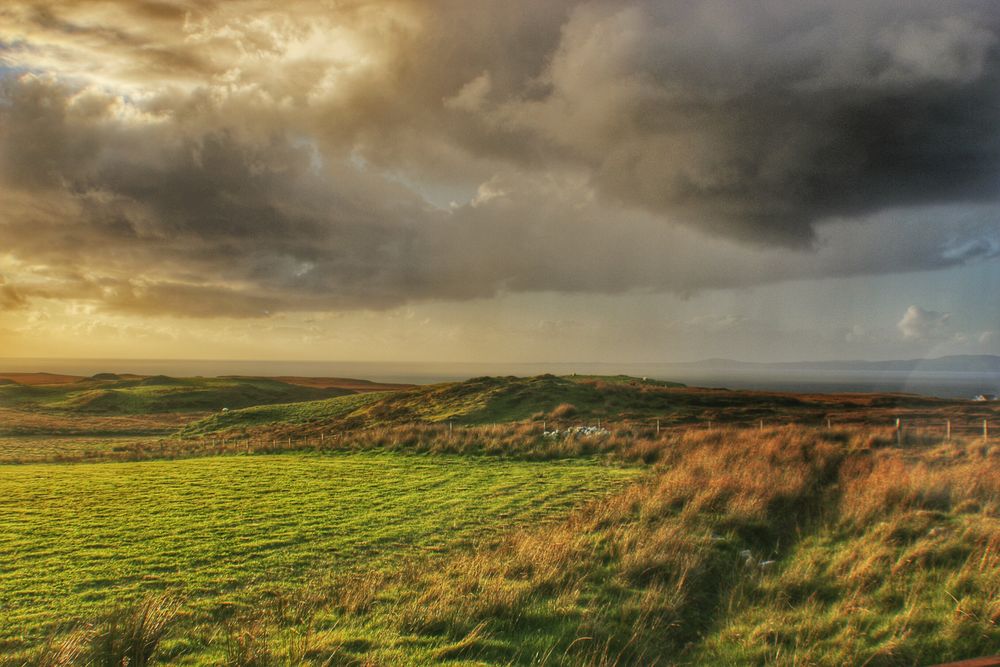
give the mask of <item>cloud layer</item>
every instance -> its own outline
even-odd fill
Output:
[[[0,266],[0,309],[19,308],[32,298],[87,300],[123,312],[257,317],[284,310],[386,308],[417,300],[465,299],[515,291],[614,292],[644,290],[694,291],[805,278],[928,270],[993,259],[1000,255],[1000,133],[1000,11],[993,2],[544,2],[288,2],[275,11],[266,2],[15,2],[0,7]]]

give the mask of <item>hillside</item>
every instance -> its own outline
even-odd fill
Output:
[[[236,410],[194,422],[180,432],[183,437],[214,435],[274,435],[296,437],[376,426],[448,422],[459,426],[531,421],[541,424],[594,424],[599,420],[653,424],[658,420],[663,427],[716,423],[751,425],[759,422],[823,424],[829,419],[842,423],[892,423],[898,416],[910,421],[944,423],[945,419],[963,420],[969,428],[983,418],[995,416],[998,405],[901,394],[802,394],[697,388],[676,383],[622,376],[540,376],[530,377],[479,377],[460,382],[421,386],[403,391],[371,394],[365,401],[347,397],[294,404]]]
[[[382,385],[354,379],[325,378],[318,382],[284,381],[278,379],[255,377],[179,378],[162,375],[142,376],[101,373],[89,378],[43,374],[9,374],[0,376],[0,408],[4,416],[0,429],[0,433],[65,433],[162,432],[177,427],[178,422],[194,420],[211,413],[259,406],[320,400],[409,387],[405,385]]]
[[[267,409],[251,408],[212,416],[192,424],[183,431],[184,435],[231,431],[243,431],[272,427],[304,426],[349,428],[368,425],[452,421],[458,424],[480,424],[540,419],[560,406],[575,415],[610,416],[624,417],[649,415],[667,410],[672,401],[670,391],[684,386],[676,383],[619,376],[558,376],[544,375],[528,378],[506,377],[482,377],[460,382],[415,387],[405,391],[374,393],[362,400],[347,397],[289,405],[276,405]]]
[[[346,389],[305,387],[263,378],[174,378],[164,376],[152,376],[139,379],[99,379],[87,378],[71,383],[6,385],[0,388],[0,398],[6,406],[27,409],[106,414],[137,414],[182,411],[215,411],[225,407],[238,408],[267,403],[308,400],[350,393]]]
[[[42,372],[36,373],[0,373],[0,378],[4,384],[37,385],[49,385],[73,383],[80,382],[86,378],[80,376]]]
[[[625,376],[580,375],[517,377],[477,377],[465,381],[415,386],[339,378],[225,376],[217,378],[121,375],[103,373],[89,378],[39,374],[5,375],[0,386],[1,434],[128,434],[177,432],[182,437],[269,435],[296,437],[376,426],[448,422],[458,426],[530,421],[553,424],[593,424],[599,421],[659,423],[664,427],[725,422],[730,424],[823,423],[829,418],[841,423],[892,423],[897,417],[920,421],[964,420],[968,428],[996,414],[997,405],[908,394],[807,394],[687,387],[680,383]]]
[[[322,425],[362,410],[367,406],[384,398],[389,392],[375,392],[364,394],[350,394],[322,400],[255,406],[238,410],[216,413],[188,425],[180,433],[186,437],[203,435],[234,430],[245,430],[261,427],[280,425],[291,427],[307,427],[311,425]]]

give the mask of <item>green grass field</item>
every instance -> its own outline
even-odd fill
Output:
[[[7,651],[39,641],[56,623],[89,618],[113,604],[159,589],[182,593],[199,613],[211,614],[254,585],[295,586],[310,570],[392,569],[419,553],[452,548],[515,525],[555,516],[635,475],[634,471],[581,461],[535,464],[472,457],[416,456],[382,453],[333,455],[236,456],[156,462],[6,466],[0,474],[0,634]]]

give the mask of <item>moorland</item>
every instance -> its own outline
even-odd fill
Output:
[[[918,665],[1000,653],[1000,446],[982,424],[1000,426],[998,404],[900,394],[798,394],[702,388],[627,376],[486,377],[427,386],[381,384],[338,378],[180,378],[103,373],[93,377],[0,374],[0,664],[7,665],[397,665],[624,665],[643,664]]]

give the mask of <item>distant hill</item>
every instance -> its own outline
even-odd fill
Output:
[[[767,362],[750,362],[728,359],[709,359],[701,361],[675,365],[693,369],[718,370],[746,370],[853,371],[882,372],[917,372],[986,373],[1000,373],[1000,356],[992,355],[951,355],[938,358],[876,361],[854,360],[832,361]]]
[[[396,383],[376,382],[368,380],[351,378],[327,377],[279,376],[275,376],[270,379],[293,385],[308,387],[328,389],[332,388],[339,389],[344,389],[359,393],[394,391],[413,388],[417,385]],[[243,376],[224,376],[239,379]]]
[[[66,384],[78,382],[85,379],[80,376],[48,373],[46,372],[40,372],[36,373],[0,373],[0,379],[8,380],[19,385],[47,385]]]
[[[33,374],[0,376],[0,380],[12,380],[0,386],[0,401],[5,407],[34,412],[116,415],[132,415],[185,412],[213,412],[225,408],[234,409],[258,405],[322,399],[357,393],[348,388],[303,386],[267,378],[175,378],[162,375],[127,379],[110,373],[102,373],[100,378],[79,378],[72,382],[61,381],[62,377]]]
[[[328,419],[351,406],[358,406],[394,391],[409,389],[410,385],[383,384],[347,378],[190,377],[151,376],[102,372],[91,377],[71,376],[40,373],[0,373],[0,435],[59,434],[165,433],[206,416],[235,413],[253,406],[257,409],[242,416],[249,423],[274,421],[278,419],[307,424],[319,417]],[[325,403],[336,398],[349,399],[340,404]],[[218,426],[209,418],[208,426],[214,429]],[[226,427],[232,420],[225,420],[220,425]]]

